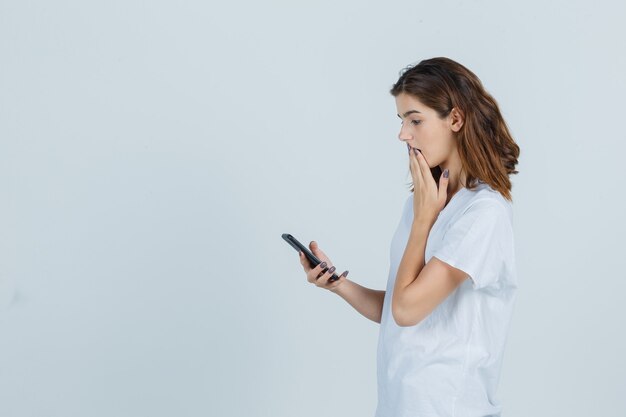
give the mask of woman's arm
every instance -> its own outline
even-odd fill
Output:
[[[340,296],[345,300],[361,314],[367,318],[377,323],[381,322],[382,311],[385,291],[379,290],[375,290],[364,287],[350,280],[346,279],[344,283],[332,291]]]
[[[464,272],[434,257],[424,266],[424,257],[425,244],[433,223],[418,221],[413,223],[408,242],[397,273],[392,302],[392,315],[396,323],[400,326],[412,326],[417,324],[427,316],[460,285],[469,276]]]

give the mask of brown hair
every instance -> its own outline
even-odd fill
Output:
[[[427,106],[434,109],[442,119],[449,115],[453,107],[457,108],[464,118],[464,123],[456,136],[459,155],[468,183],[464,186],[474,190],[479,180],[486,183],[499,192],[508,200],[512,201],[511,191],[512,185],[508,175],[519,173],[515,170],[520,152],[519,146],[515,143],[501,114],[496,101],[484,88],[478,77],[464,66],[446,57],[437,57],[421,61],[417,65],[407,67],[401,71],[399,78],[389,92],[395,97],[402,93],[412,95]],[[440,167],[435,167],[430,169],[438,185],[441,172]]]

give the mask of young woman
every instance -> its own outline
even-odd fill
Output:
[[[347,279],[347,270],[334,282],[327,281],[335,270],[331,261],[314,241],[310,243],[311,251],[324,262],[313,269],[301,253],[300,258],[309,282],[338,294],[364,316],[380,324],[377,359],[378,397],[376,417],[463,416],[500,416],[502,406],[495,397],[517,286],[514,251],[513,219],[510,175],[515,173],[520,151],[509,131],[496,102],[471,71],[451,59],[441,57],[421,61],[418,65],[406,68],[391,89],[401,121],[399,140],[406,143],[413,185],[391,243],[389,276],[386,291],[369,289]]]

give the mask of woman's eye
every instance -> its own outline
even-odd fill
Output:
[[[413,120],[410,122],[414,125],[417,125],[421,123],[421,121],[419,120]]]

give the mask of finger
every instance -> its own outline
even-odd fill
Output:
[[[324,268],[316,274],[314,276],[316,281],[320,279],[328,269],[329,268]]]
[[[449,182],[449,178],[448,177],[449,173],[448,169],[445,169],[441,176],[439,181],[438,196],[438,200],[440,204],[441,207],[443,207],[447,198],[447,190]]]
[[[416,159],[422,176],[422,179],[425,180],[432,177],[431,171],[429,166],[423,155],[420,151],[417,151]]]
[[[299,259],[301,264],[307,272],[311,270],[311,264],[307,257],[306,256],[303,251],[299,251]]]
[[[327,280],[325,284],[325,287],[328,288],[331,286],[333,286],[340,278],[341,280],[341,276],[337,277],[334,278],[336,278],[333,282],[333,274],[331,273]],[[345,270],[343,274],[345,274],[346,271]]]
[[[317,280],[323,273],[327,268],[327,264],[326,262],[322,262],[319,264],[314,268],[310,269],[308,273],[307,274],[307,280],[312,283],[315,283]]]
[[[321,271],[319,275],[317,276],[315,281],[315,285],[319,286],[323,286],[323,283],[327,277],[328,271],[331,269],[329,268],[325,268],[325,269]]]
[[[336,281],[330,284],[329,284],[327,288],[332,291],[333,290],[344,282],[346,281],[349,271],[347,270],[343,272]]]
[[[320,249],[316,241],[312,241],[309,246],[314,255],[315,255],[321,260],[329,262],[329,259],[325,253]]]
[[[307,271],[311,269],[311,264],[307,257],[306,256],[303,251],[299,251],[299,259],[301,264]]]
[[[329,281],[333,278],[334,272],[336,271],[336,267],[332,267],[332,271],[329,269],[326,274],[323,281],[322,285],[327,288],[329,285],[333,283],[333,281]]]
[[[417,150],[413,150],[411,153],[410,160],[410,164],[412,175],[414,179],[414,184],[415,182],[419,183],[414,185],[422,184],[423,182],[423,176],[420,168],[419,163],[417,152]]]
[[[328,282],[328,279],[333,276],[332,275],[334,272],[336,268],[333,266],[328,269],[317,279],[316,284],[317,286],[322,287],[326,286]]]

